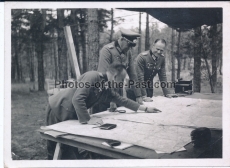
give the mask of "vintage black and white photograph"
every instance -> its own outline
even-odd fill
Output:
[[[28,8],[15,1],[8,10],[8,33],[4,36],[9,40],[6,56],[10,67],[7,73],[10,81],[9,97],[11,102],[8,108],[11,112],[7,114],[10,127],[9,132],[9,152],[11,161],[46,160],[56,160],[103,161],[134,159],[152,159],[153,166],[155,161],[167,159],[189,159],[191,163],[195,158],[203,161],[211,159],[224,159],[223,153],[224,149],[223,142],[224,137],[223,102],[224,61],[223,46],[223,30],[224,26],[223,9],[220,5],[215,6],[173,7],[137,6],[118,6],[110,4],[108,8],[102,1],[99,5],[87,7],[75,4],[71,6],[60,5],[32,4]]]

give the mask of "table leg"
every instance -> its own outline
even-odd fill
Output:
[[[57,143],[56,146],[54,155],[53,160],[60,160],[61,158],[61,143]]]

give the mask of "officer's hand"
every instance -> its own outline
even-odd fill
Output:
[[[136,100],[137,103],[141,105],[143,105],[143,101],[142,97],[137,97]]]
[[[144,96],[143,97],[143,101],[146,102],[152,102],[153,101],[152,98]]]
[[[166,97],[169,98],[177,98],[179,96],[176,94],[167,94]]]
[[[90,125],[102,125],[103,123],[102,119],[98,118],[91,118],[87,123]]]
[[[110,102],[110,106],[109,110],[110,112],[114,112],[117,108],[117,106],[114,102]]]
[[[153,107],[147,107],[147,108],[146,112],[149,113],[157,113],[162,112],[158,109]]]

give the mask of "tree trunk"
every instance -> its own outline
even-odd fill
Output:
[[[220,64],[219,71],[220,75],[222,75],[222,51],[221,53],[220,61],[219,66]]]
[[[83,70],[82,74],[83,73],[87,72],[88,68],[88,57],[86,51],[86,37],[85,39],[86,34],[85,31],[86,31],[85,29],[86,25],[85,27],[86,22],[85,19],[86,15],[84,11],[81,8],[80,11],[80,36],[81,42],[82,52],[82,56],[81,54],[82,58]]]
[[[204,58],[206,65],[206,67],[208,71],[209,79],[211,90],[212,93],[215,93],[214,90],[212,79],[212,78],[209,66],[207,59],[207,57]]]
[[[20,73],[19,71],[20,78],[20,81],[23,82],[24,81],[23,76],[23,69],[22,60],[21,56],[18,57],[19,63],[19,69]],[[21,50],[19,47],[19,54]],[[22,49],[25,47],[23,46],[22,45],[23,48]],[[22,43],[22,42],[21,41],[21,43]]]
[[[97,70],[99,57],[99,34],[98,17],[98,9],[94,8],[95,9],[91,8],[93,9],[88,9],[88,45],[89,53],[88,51],[89,57],[88,55],[89,61],[89,70]]]
[[[38,90],[40,91],[44,91],[44,82],[45,84],[44,80],[45,82],[44,72],[43,57],[43,33],[40,33],[39,41],[37,45],[37,52],[38,68]]]
[[[57,46],[56,48],[57,42],[56,43],[57,39],[55,39],[57,38],[53,39],[52,45],[53,45],[52,49],[53,47],[54,59],[54,66],[55,70],[54,68],[55,74],[54,72],[55,76],[54,77],[56,81],[58,78],[58,64],[57,59],[58,61],[57,56],[58,56],[57,51]]]
[[[48,45],[49,45],[50,50],[51,54],[49,58],[50,65],[49,63],[50,73],[48,74],[50,74],[49,78],[52,79],[54,79],[54,61],[53,57],[54,57],[53,42],[53,36],[51,36],[51,40]]]
[[[44,36],[43,38],[44,34],[44,30],[46,23],[46,9],[42,9],[42,22],[40,26],[40,30],[39,34],[38,38],[39,37],[36,45],[37,49],[37,53],[38,69],[38,90],[40,91],[44,91],[44,85],[45,81],[44,68],[43,53],[44,49],[43,45],[44,41],[43,42]]]
[[[217,30],[217,25],[215,25],[211,28],[213,28],[212,48],[212,74],[211,78],[213,87],[213,93],[214,93],[216,89],[217,77],[217,59],[218,61],[217,52],[216,44]]]
[[[11,55],[11,79],[14,83],[15,82],[16,72],[15,56],[16,52],[15,51],[15,46],[14,48],[15,44],[15,41],[13,37],[12,40],[13,38],[11,45],[12,43],[11,52],[12,52]]]
[[[183,60],[184,60],[183,70],[187,69],[186,68],[186,65],[187,59],[185,56]]]
[[[189,57],[188,66],[187,64],[188,70],[191,70],[191,65],[192,59],[193,58]]]
[[[30,81],[33,82],[35,81],[34,74],[34,56],[33,47],[33,43],[29,44],[30,46],[29,45],[30,55]]]
[[[177,51],[177,59],[178,63],[177,66],[178,64],[177,71],[177,79],[181,78],[180,77],[181,63],[181,59],[180,48],[180,44],[181,32],[180,30],[179,30],[178,34],[179,32],[178,36]]]
[[[37,71],[36,63],[35,59],[36,61],[36,53],[35,49],[36,51],[35,44],[34,42],[32,46],[33,48],[32,52],[33,50],[33,59],[34,69],[33,67],[34,75],[34,79],[33,86],[33,90],[35,90],[36,80],[36,73],[37,75],[36,71]]]
[[[113,8],[111,8],[111,31],[110,38],[110,42],[112,42],[113,38]]]
[[[19,59],[19,53],[18,42],[19,36],[18,38],[18,33],[17,33],[14,44],[15,56],[15,62],[16,70],[17,78],[17,82],[20,82],[20,74]]]
[[[146,30],[145,43],[145,50],[149,50],[150,49],[149,38],[149,16],[150,15],[146,14]]]
[[[68,79],[67,66],[67,48],[66,43],[64,40],[62,44],[62,51],[59,58],[59,79],[62,80],[66,80]],[[64,36],[63,38],[65,38]]]
[[[59,80],[66,80],[68,79],[67,68],[67,49],[65,40],[64,31],[63,26],[64,28],[64,9],[57,9],[58,28],[58,58],[59,72],[58,74]]]
[[[201,44],[202,46],[201,41],[201,27],[199,27],[195,29],[195,41],[194,52],[195,50],[194,55],[194,79],[193,84],[194,88],[194,92],[200,92],[201,90]]]
[[[141,12],[139,12],[139,34],[141,35]],[[138,54],[141,53],[141,36],[140,37],[138,43]]]
[[[172,59],[171,60],[172,66],[171,77],[171,81],[174,82],[175,82],[175,56],[173,51],[174,45],[174,31],[172,27],[171,40],[171,55]]]

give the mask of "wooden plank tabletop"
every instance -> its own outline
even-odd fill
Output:
[[[44,130],[39,129],[41,130],[37,130],[40,132],[42,138],[65,144],[76,147],[100,154],[113,158],[120,159],[164,159],[171,158],[169,159],[184,158],[197,158],[201,157],[208,158],[221,158],[222,156],[222,131],[216,130],[212,130],[212,138],[211,145],[210,147],[194,148],[191,142],[185,146],[186,151],[176,152],[169,154],[158,154],[153,150],[138,146],[135,145],[129,148],[123,150],[111,148],[103,145],[102,146],[102,142],[106,141],[104,139],[88,137],[73,135],[65,135],[61,137],[55,138],[49,135],[45,134],[44,135]]]

